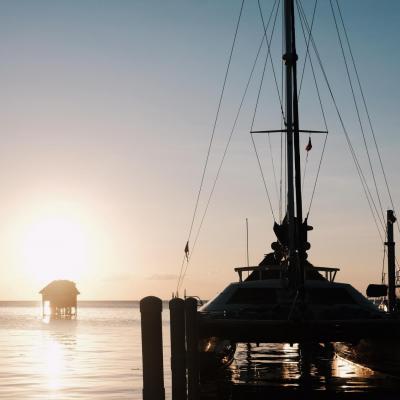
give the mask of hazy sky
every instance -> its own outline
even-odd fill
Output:
[[[38,299],[38,291],[53,278],[74,278],[84,299],[137,299],[150,293],[167,299],[175,288],[216,109],[241,1],[202,1],[0,0],[0,299]],[[274,239],[271,218],[249,133],[265,52],[263,48],[233,140],[183,286],[191,294],[208,298],[236,278],[232,268],[245,265],[245,217],[250,221],[250,264],[258,264]],[[330,133],[319,184],[309,220],[312,225],[310,261],[317,265],[341,267],[338,281],[349,281],[364,292],[367,283],[380,281],[383,250],[335,112],[324,85],[320,80]],[[395,202],[399,204],[400,195],[398,165],[400,113],[399,44],[400,3],[396,0],[341,0],[342,9]],[[216,135],[199,214],[200,216],[263,33],[256,0],[246,0]],[[370,182],[362,141],[327,0],[320,1],[317,8],[314,35],[346,125]],[[269,64],[255,124],[255,129],[280,129],[279,110]],[[300,100],[302,129],[324,129],[308,64]],[[322,136],[314,136],[303,193],[307,206],[322,146]],[[278,209],[266,136],[256,136],[257,143],[276,213]],[[273,50],[278,76],[280,80],[279,39],[281,27],[277,25]],[[270,138],[279,171],[279,135]],[[304,41],[299,31],[299,71],[304,59]],[[378,170],[384,209],[390,205]],[[274,1],[262,1],[266,20]],[[309,16],[314,0],[303,0]],[[302,137],[303,146],[309,137]]]

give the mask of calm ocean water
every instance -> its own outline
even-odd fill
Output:
[[[59,320],[46,323],[40,319],[40,303],[0,303],[0,399],[50,399],[54,400],[85,399],[140,399],[142,386],[141,365],[140,315],[137,302],[84,302],[79,305],[77,320]]]
[[[0,302],[0,399],[47,399],[51,400],[96,399],[141,399],[142,393],[140,322],[139,302],[80,302],[78,320],[45,322],[40,319],[40,303],[22,302]],[[229,369],[216,379],[210,377],[205,386],[207,398],[230,398],[231,382],[238,391],[246,383],[255,387],[266,386],[270,388],[324,390],[336,392],[363,392],[381,390],[400,390],[399,379],[370,371],[330,354],[305,351],[297,346],[279,345],[248,346],[240,345],[237,352],[236,360]],[[168,319],[168,308],[165,304],[164,321],[164,363],[166,396],[170,399],[170,389]]]

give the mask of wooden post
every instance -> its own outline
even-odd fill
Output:
[[[170,316],[170,328],[171,350],[171,369],[172,391],[172,400],[187,400],[186,365],[185,333],[185,303],[183,299],[178,298],[174,298],[169,302]]]
[[[395,223],[396,219],[394,215],[393,210],[387,210],[387,240],[386,244],[388,249],[388,308],[390,313],[396,312],[396,295],[395,291],[396,281],[395,252],[395,245],[393,233],[393,224]]]
[[[143,380],[143,400],[165,400],[165,395],[163,369],[162,329],[162,322],[161,318],[162,308],[162,300],[153,296],[144,297],[140,302],[141,322],[142,344]]]
[[[185,315],[186,337],[187,360],[188,386],[188,400],[199,400],[199,353],[198,349],[199,339],[198,325],[197,310],[197,300],[194,298],[187,298],[185,301]]]

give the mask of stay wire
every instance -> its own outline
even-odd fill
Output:
[[[337,22],[336,15],[333,6],[332,0],[330,0],[330,4],[333,18],[339,42],[343,59],[345,66],[354,104],[360,128],[366,153],[371,174],[373,181],[376,194],[378,202],[380,207],[380,211],[382,215],[380,215],[378,210],[374,203],[375,210],[380,221],[384,232],[385,228],[385,219],[381,199],[377,185],[374,170],[369,152],[362,121],[356,97],[345,53],[339,28]]]
[[[260,2],[259,0],[258,1],[258,6],[261,20],[263,25],[264,33],[267,38],[268,50],[266,59],[263,70],[262,78],[258,94],[257,103],[257,108],[260,95],[261,88],[263,83],[264,76],[268,59],[270,59],[272,71],[273,73],[275,86],[279,100],[281,115],[284,120],[284,114],[283,105],[281,95],[273,61],[271,53],[271,45],[273,34],[274,36],[275,27],[279,10],[280,1],[276,9],[274,21],[270,40],[268,40],[267,29],[268,31],[269,20],[266,26]],[[268,134],[268,139],[271,158],[272,168],[274,179],[275,188],[278,204],[280,203],[280,196],[277,183],[276,170],[270,137]],[[266,183],[260,160],[258,152],[257,152],[253,136],[252,134],[252,141],[255,152],[263,181],[266,192],[268,192]],[[255,117],[254,113],[251,130],[253,129]],[[272,204],[270,206],[275,221],[275,216],[273,212]],[[267,196],[270,203],[269,193]],[[270,19],[273,11],[272,11],[269,18]],[[278,212],[280,214],[280,208]]]
[[[370,195],[370,191],[365,179],[364,175],[360,166],[356,155],[346,128],[339,109],[325,70],[313,37],[311,33],[311,43],[313,47],[315,54],[326,84],[335,109],[337,114],[351,154],[365,194],[372,216],[378,231],[380,237],[382,241],[384,240],[381,231],[377,222],[375,214],[373,208],[371,204]],[[296,0],[296,3],[301,15],[304,20],[305,25],[309,33],[309,25],[300,1]]]
[[[323,160],[325,153],[328,136],[328,126],[325,112],[318,84],[318,79],[317,81],[315,70],[312,59],[311,55],[309,52],[309,46],[307,46],[307,51],[309,56],[310,64],[316,91],[322,116],[325,129],[326,132],[320,157],[317,170],[316,176],[315,178],[311,196],[307,213],[307,219],[310,214],[311,208],[315,194],[318,181],[322,165]],[[306,40],[306,33],[304,27],[304,23],[298,7],[297,7],[300,18],[300,23],[302,30],[304,40]],[[311,35],[311,30],[308,37],[310,41]],[[315,10],[314,8],[313,17],[315,14]],[[307,157],[308,160],[308,154]]]
[[[274,159],[272,148],[271,137],[270,133],[268,133],[266,138],[267,140],[267,144],[269,148],[270,157],[271,161],[272,170],[273,172],[275,189],[278,202],[279,204],[279,192],[276,174],[276,171]]]
[[[250,74],[246,84],[245,89],[240,102],[229,137],[224,150],[217,172],[213,182],[212,188],[209,194],[205,209],[202,215],[191,250],[187,258],[186,266],[182,275],[181,281],[180,285],[181,285],[186,275],[187,270],[201,231],[210,203],[216,187],[217,182],[219,178],[221,170],[229,148],[233,135],[236,129],[237,124],[244,102],[246,96],[254,73],[255,68],[257,64],[262,47],[266,38],[265,34],[263,34]],[[279,0],[275,0],[269,19],[267,23],[267,28],[269,26],[273,12],[278,1]],[[183,261],[184,264],[186,256]]]
[[[268,52],[267,59],[270,58],[273,73],[274,77],[275,86],[277,91],[280,104],[281,113],[283,116],[283,106],[279,89],[272,57],[271,54],[270,46],[274,32],[278,13],[279,11],[280,0],[279,1],[278,6],[276,10],[273,27],[272,30],[271,39],[268,43],[268,38],[267,38],[268,48]],[[277,183],[276,170],[275,165],[270,136],[269,133],[267,139],[268,141],[273,174],[274,178],[275,189],[278,202],[279,204],[279,192]],[[267,25],[265,25],[264,19],[260,3],[260,1],[258,0],[259,11],[263,26],[264,34],[267,37],[267,32],[270,21],[274,11],[275,3],[268,20]]]
[[[213,126],[206,157],[199,188],[197,195],[193,214],[190,226],[187,243],[189,243],[191,236],[199,204],[200,197],[204,183],[205,176],[208,164],[215,133],[221,107],[223,97],[230,68],[233,53],[236,41],[238,31],[242,14],[244,3],[245,0],[242,0],[239,14],[236,26],[233,40],[230,52],[227,66],[220,95],[216,114]],[[184,257],[180,272],[178,279],[177,287],[177,291],[178,291],[180,284],[185,257]]]
[[[310,55],[309,52],[310,36],[309,34],[308,39],[305,39],[306,45],[306,55],[304,59],[302,70],[301,78],[298,93],[298,102],[299,102],[305,70],[306,64],[308,59]],[[307,150],[306,158],[304,164],[303,174],[301,182],[302,187],[301,188],[302,198],[305,198],[303,197],[305,182],[305,180],[307,168],[309,156],[309,152]],[[315,0],[312,17],[310,28],[310,34],[311,34],[314,22],[315,15],[317,3],[318,0]],[[303,33],[304,37],[304,30],[302,26]],[[310,141],[311,139],[311,134],[310,136]]]
[[[375,133],[366,100],[359,75],[357,65],[356,65],[352,50],[348,36],[346,27],[338,0],[336,0],[337,7],[339,12],[339,14],[346,40],[350,55],[355,73],[357,79],[358,85],[369,125],[373,139],[381,170],[384,180],[389,199],[393,210],[395,212],[393,199],[391,193],[386,174],[381,155],[377,142]],[[399,220],[397,220],[397,228],[400,234],[400,227]]]
[[[301,187],[302,196],[303,198],[304,186],[305,179],[307,167],[308,163],[309,153],[307,150],[306,158],[304,164],[303,174],[301,184],[302,182],[302,189]],[[310,137],[311,139],[311,136]]]
[[[310,27],[310,32],[306,41],[306,56],[303,63],[301,78],[298,93],[298,100],[299,102],[303,82],[305,71],[307,61],[309,56],[310,56],[309,51],[310,39],[314,23],[317,5],[319,0],[315,0],[312,16]]]
[[[378,231],[378,234],[383,242],[383,237],[377,221],[373,206],[372,207],[371,200],[372,196],[371,195],[370,190],[366,181],[361,167],[359,163],[343,120],[335,99],[332,89],[330,85],[317,48],[312,34],[311,35],[311,42],[325,81],[338,117],[344,134],[352,157],[364,191],[365,196],[371,212],[373,219]],[[304,19],[304,22],[307,29],[309,32],[309,25],[307,20],[303,9],[301,3],[296,1],[299,9]]]
[[[248,79],[236,114],[234,122],[219,165],[204,211],[198,228],[196,234],[191,250],[187,258],[186,266],[182,275],[181,281],[179,287],[179,289],[186,275],[187,270],[197,242],[209,207],[211,202],[212,197],[214,193],[218,179],[230,145],[233,135],[236,129],[237,124],[244,102],[246,96],[252,79],[254,74],[254,71],[258,61],[262,47],[266,38],[265,33],[264,33],[262,38]],[[268,29],[274,10],[278,0],[275,0],[270,16],[267,23],[267,29]],[[183,260],[184,264],[186,257],[186,255]]]
[[[261,9],[260,8],[261,18],[262,16],[264,30],[268,46],[268,52],[264,64],[261,78],[258,92],[251,125],[250,131],[251,139],[259,168],[267,198],[269,205],[274,221],[276,221],[276,219],[272,204],[265,177],[262,167],[260,159],[255,142],[254,137],[252,133],[257,112],[261,91],[263,84],[266,68],[268,61],[269,57],[271,57],[270,46],[274,33],[278,13],[279,7],[276,12],[270,40],[268,40],[267,32],[262,15]]]
[[[271,41],[268,41],[267,28],[264,21],[263,13],[261,7],[260,0],[258,0],[258,6],[261,19],[264,31],[264,33],[267,39],[268,49],[268,53],[267,58],[270,57],[270,59],[274,80],[275,85],[280,105],[280,109],[282,117],[285,121],[285,116],[283,106],[282,98],[279,90],[279,86],[276,75],[275,68],[273,61],[273,59],[271,53],[271,45],[272,37],[274,33],[275,25],[279,9],[279,7],[277,8],[273,26],[273,29],[271,35]]]
[[[385,185],[390,202],[393,210],[396,216],[394,204],[387,178],[380,151],[377,142],[375,133],[367,104],[359,75],[358,70],[350,43],[340,6],[338,0],[336,2],[341,22],[345,36],[347,45],[356,77],[358,85],[368,122],[370,130],[372,135],[375,148],[378,158],[382,174],[384,179]],[[400,226],[398,218],[395,223],[400,234]],[[396,256],[395,259],[396,265],[399,269],[399,264]],[[381,206],[382,210],[383,210],[382,204]],[[399,270],[396,271],[399,273]],[[386,232],[385,235],[386,238]]]

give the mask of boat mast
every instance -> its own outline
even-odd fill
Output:
[[[285,48],[285,53],[283,57],[285,64],[286,90],[286,120],[287,142],[287,175],[288,182],[287,205],[287,210],[289,237],[289,277],[291,284],[301,290],[304,285],[304,271],[305,247],[302,220],[301,176],[300,154],[299,143],[299,123],[297,89],[297,68],[296,66],[298,57],[296,52],[295,31],[294,0],[284,0]]]

